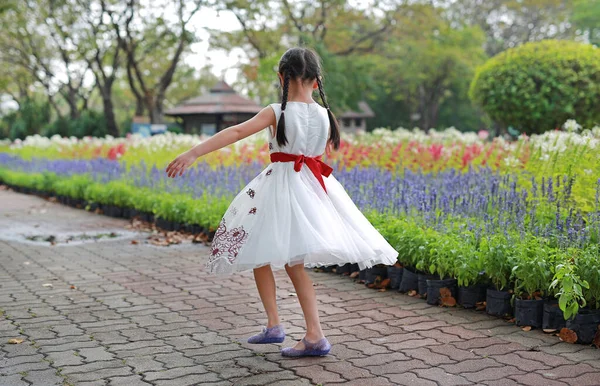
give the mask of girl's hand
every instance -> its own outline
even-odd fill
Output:
[[[180,177],[185,170],[193,164],[197,158],[192,152],[186,151],[173,160],[166,168],[166,172],[169,178],[175,178],[179,174]]]

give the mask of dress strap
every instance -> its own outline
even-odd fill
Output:
[[[298,173],[301,169],[303,164],[306,164],[326,192],[326,188],[324,183],[323,176],[328,177],[332,173],[333,169],[322,161],[321,156],[313,157],[308,157],[304,155],[300,155],[278,152],[270,154],[271,162],[294,162],[294,170]]]

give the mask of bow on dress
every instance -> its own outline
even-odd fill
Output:
[[[298,173],[301,169],[303,164],[307,164],[306,165],[317,179],[323,188],[326,193],[327,191],[324,183],[323,176],[327,177],[333,172],[333,168],[323,162],[321,156],[313,157],[308,157],[301,154],[299,155],[279,152],[270,154],[271,162],[294,162],[294,170]]]

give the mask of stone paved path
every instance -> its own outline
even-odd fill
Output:
[[[296,360],[284,359],[279,354],[279,345],[252,346],[244,343],[244,338],[257,331],[265,321],[251,274],[246,273],[221,280],[208,276],[202,269],[201,247],[192,244],[165,248],[144,244],[132,245],[130,239],[143,240],[139,235],[126,235],[129,239],[91,242],[71,246],[19,241],[19,233],[50,233],[124,230],[126,222],[65,207],[33,197],[0,190],[0,386],[39,385],[276,385],[343,384],[367,386],[388,385],[600,385],[600,350],[563,343],[538,331],[525,332],[503,321],[475,311],[429,307],[423,301],[393,292],[382,293],[367,289],[347,278],[323,273],[310,273],[315,282],[326,334],[334,346],[329,357]],[[277,272],[279,302],[283,321],[294,340],[302,336],[303,322],[297,298],[290,295],[293,289],[284,272]],[[24,338],[22,344],[7,344],[8,338]],[[283,346],[294,343],[289,337]]]

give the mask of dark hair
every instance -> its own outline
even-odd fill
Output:
[[[340,135],[338,123],[327,102],[322,82],[322,73],[319,56],[311,49],[297,47],[287,50],[280,59],[278,71],[283,77],[283,87],[282,94],[281,113],[277,127],[276,139],[279,146],[285,146],[287,143],[287,138],[285,132],[285,116],[284,114],[287,103],[290,80],[301,79],[303,82],[316,80],[318,85],[319,92],[323,105],[327,109],[330,125],[330,133],[328,141],[333,145],[334,149],[338,149],[340,144]]]

